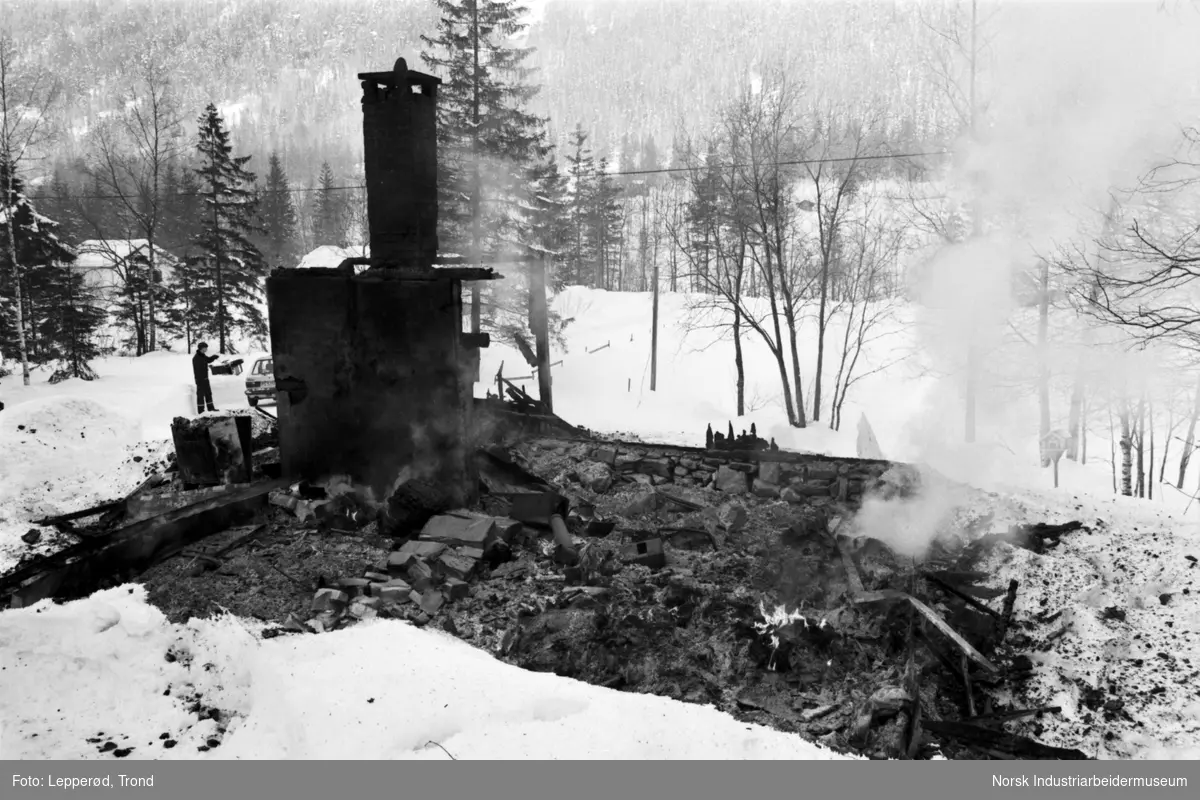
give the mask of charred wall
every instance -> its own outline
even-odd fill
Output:
[[[461,285],[455,281],[415,279],[401,271],[373,271],[357,275],[339,270],[277,270],[267,282],[275,376],[279,393],[280,456],[285,475],[316,479],[332,474],[345,474],[383,493],[402,475],[425,477],[443,484],[463,505],[473,501],[476,483],[470,451],[471,384],[462,376],[461,331]]]

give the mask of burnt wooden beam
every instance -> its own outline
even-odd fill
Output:
[[[1000,670],[945,621],[938,612],[916,598],[904,592],[893,590],[880,590],[859,593],[854,599],[854,603],[861,604],[885,601],[901,601],[910,603],[917,611],[940,632],[949,639],[970,659],[993,675],[999,674]]]
[[[31,564],[0,579],[0,594],[11,593],[10,604],[14,607],[24,607],[48,598],[68,599],[86,596],[99,589],[107,581],[138,574],[195,542],[229,527],[237,517],[250,513],[264,505],[266,494],[289,485],[287,480],[279,479],[233,489],[172,511],[130,524],[102,538],[85,541],[42,561]]]
[[[1041,760],[1094,760],[1078,749],[1061,748],[1045,745],[1023,736],[985,728],[978,725],[962,722],[935,720],[926,720],[923,727],[929,732],[973,746],[982,746],[1019,757]]]
[[[922,577],[948,593],[960,599],[969,606],[986,614],[992,617],[998,621],[1001,619],[1001,614],[983,603],[948,583],[927,572],[921,572]]]
[[[111,501],[92,507],[68,513],[45,518],[35,521],[36,525],[53,526],[84,518],[103,514],[115,510],[125,508],[125,499],[115,501]]]

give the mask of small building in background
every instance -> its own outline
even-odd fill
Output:
[[[323,245],[316,248],[302,257],[297,265],[299,269],[318,268],[326,268],[333,269],[338,267],[348,258],[370,258],[370,245],[345,247],[330,245]]]
[[[82,241],[77,248],[78,258],[73,268],[84,273],[85,284],[96,292],[97,298],[104,306],[111,305],[124,289],[128,275],[148,269],[150,248],[148,239],[95,239]],[[169,282],[173,277],[178,258],[160,247],[154,246],[155,264],[159,283]]]

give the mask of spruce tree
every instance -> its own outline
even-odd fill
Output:
[[[660,167],[657,147],[654,139],[652,135],[647,135],[642,144],[641,151],[641,155],[638,166],[639,170],[644,171],[656,170]]]
[[[439,168],[438,180],[442,249],[481,255],[495,250],[513,220],[508,208],[529,192],[526,167],[549,153],[543,132],[545,121],[526,109],[541,88],[530,83],[534,69],[525,65],[533,49],[512,46],[513,39],[524,32],[526,8],[517,0],[434,0],[440,14],[436,35],[421,37],[427,48],[421,55],[426,68],[443,79],[438,100]]]
[[[611,289],[614,262],[617,260],[621,234],[622,216],[619,201],[622,191],[620,186],[610,172],[608,158],[603,158],[598,162],[593,191],[590,198],[587,229],[596,258],[593,284],[596,288]]]
[[[210,103],[200,117],[197,144],[199,164],[194,171],[199,183],[199,198],[202,204],[197,235],[193,238],[191,251],[178,271],[177,290],[185,297],[189,347],[200,336],[216,336],[219,353],[233,352],[232,335],[237,331],[258,339],[266,335],[266,323],[260,306],[263,280],[267,271],[265,259],[249,237],[262,231],[255,223],[257,199],[252,189],[256,176],[245,168],[251,156],[234,157],[224,122],[214,104]]]
[[[89,379],[95,376],[86,363],[97,355],[94,339],[96,330],[103,321],[103,312],[96,308],[84,283],[84,275],[71,267],[77,255],[58,238],[59,223],[40,214],[26,195],[24,183],[10,168],[7,162],[0,161],[0,186],[11,186],[11,192],[0,206],[0,236],[7,240],[10,236],[16,261],[6,246],[0,254],[0,356],[16,359],[20,357],[21,339],[15,312],[19,301],[28,357],[43,362],[57,358],[64,361],[55,375]]]
[[[327,245],[340,245],[343,239],[344,225],[342,199],[337,195],[335,179],[330,165],[327,161],[322,163],[314,203],[314,233],[316,246]]]
[[[169,294],[163,303],[164,314],[159,323],[164,329],[184,339],[186,348],[190,349],[192,342],[196,340],[191,331],[191,292],[192,280],[186,261],[191,252],[194,240],[199,232],[198,219],[202,202],[199,195],[200,185],[193,170],[172,160],[169,164],[164,180],[164,191],[167,208],[163,239],[166,248],[176,256],[172,277],[166,286]]]
[[[287,177],[278,154],[274,152],[269,157],[268,173],[260,204],[260,216],[263,229],[264,254],[271,267],[291,266],[296,254],[297,216]]]
[[[594,272],[595,259],[588,223],[592,197],[594,193],[595,166],[591,150],[587,146],[588,134],[583,130],[582,125],[577,123],[569,142],[570,150],[567,157],[570,186],[569,194],[570,226],[565,271],[571,283],[584,284]]]
[[[97,330],[106,322],[106,312],[98,306],[95,296],[86,283],[84,273],[73,268],[70,263],[53,263],[37,271],[39,290],[34,293],[42,298],[42,314],[35,322],[44,360],[55,359],[58,363],[48,379],[51,384],[70,378],[90,380],[98,377],[88,362],[100,355],[96,339]]]
[[[561,263],[570,242],[571,230],[571,208],[567,191],[567,176],[562,173],[556,159],[552,155],[530,168],[528,180],[532,190],[530,199],[524,207],[524,217],[525,231],[523,237],[534,250],[547,255],[552,262]],[[561,269],[546,277],[556,292],[565,286],[565,274]]]
[[[618,171],[623,174],[618,176],[620,185],[627,190],[637,183],[639,176],[629,174],[636,170],[637,160],[636,145],[627,132],[622,136],[618,161]]]

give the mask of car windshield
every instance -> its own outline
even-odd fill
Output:
[[[264,359],[257,362],[254,368],[254,374],[259,374],[259,375],[272,373],[272,359]]]

